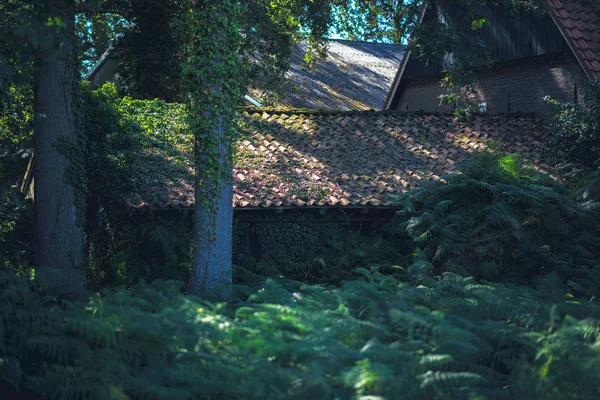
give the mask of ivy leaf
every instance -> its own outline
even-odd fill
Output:
[[[485,17],[483,18],[482,18],[472,21],[471,26],[471,30],[476,30],[480,29],[486,24],[487,20]]]

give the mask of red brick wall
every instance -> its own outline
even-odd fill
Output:
[[[578,86],[577,92],[580,97],[581,92],[580,88],[585,75],[573,54],[569,52],[563,54],[530,58],[503,64],[476,73],[477,81],[475,99],[478,103],[488,102],[487,112],[492,113],[534,112],[544,118],[552,117],[555,113],[555,108],[541,99],[546,95],[563,100],[573,100],[575,95],[575,87]],[[445,93],[446,89],[440,86],[440,76],[430,76],[412,80],[403,88],[396,110],[452,111],[453,106],[445,104],[441,105],[438,96]]]

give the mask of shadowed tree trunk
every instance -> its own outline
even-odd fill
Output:
[[[36,277],[50,295],[73,300],[84,300],[86,296],[85,289],[85,275],[83,265],[83,242],[82,231],[77,221],[77,209],[75,203],[75,189],[67,180],[67,170],[74,151],[59,150],[60,143],[76,143],[75,117],[73,97],[74,64],[75,60],[72,46],[74,23],[74,0],[47,0],[43,22],[55,16],[64,24],[61,28],[51,25],[52,34],[62,34],[62,44],[56,48],[43,50],[35,66],[34,85],[34,140],[35,162],[34,172]]]

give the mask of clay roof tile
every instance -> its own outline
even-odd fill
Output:
[[[253,111],[240,115],[242,131],[236,143],[237,150],[233,174],[233,207],[300,207],[307,206],[340,207],[365,205],[382,206],[388,203],[390,194],[399,194],[422,185],[429,180],[438,180],[443,176],[457,171],[457,164],[465,160],[469,153],[487,149],[488,141],[498,141],[502,149],[509,152],[522,151],[525,159],[537,159],[540,145],[549,130],[534,117],[487,116],[461,120],[446,115],[426,116],[408,113],[367,112],[355,111],[347,113],[319,111],[306,111],[267,109],[258,120],[252,117]],[[130,204],[185,208],[194,206],[193,171],[179,179],[170,179],[168,186],[161,178],[149,183],[147,188],[132,196]],[[259,137],[269,138],[287,148],[286,156],[276,156],[266,147],[261,147]],[[291,128],[295,123],[315,128],[310,134],[299,134]],[[424,135],[420,126],[425,118],[432,123],[429,135]],[[348,122],[344,129],[339,129],[340,115]],[[174,162],[165,155],[164,166],[168,167]],[[588,67],[600,70],[600,64],[594,62]],[[390,135],[390,126],[402,135]],[[192,148],[185,154],[191,164]],[[433,125],[434,118],[440,122]]]
[[[562,31],[568,42],[590,78],[600,77],[600,71],[595,68],[595,64],[600,58],[600,2],[596,1],[580,0],[549,0],[550,5],[554,8],[553,16],[559,27]]]

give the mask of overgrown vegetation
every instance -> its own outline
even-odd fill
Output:
[[[584,83],[580,102],[564,101],[548,98],[546,100],[557,107],[558,112],[552,123],[555,133],[549,138],[544,150],[545,157],[556,172],[565,178],[567,183],[578,192],[577,195],[592,206],[597,205],[600,200],[600,78],[593,81]]]
[[[535,170],[521,166],[517,156],[497,152],[478,154],[472,161],[460,167],[460,173],[445,177],[446,183],[433,183],[425,188],[408,194],[397,201],[405,208],[396,215],[395,231],[406,232],[423,251],[437,272],[449,271],[478,279],[511,282],[529,285],[545,285],[551,281],[552,290],[572,291],[588,296],[596,295],[600,287],[600,227],[597,212],[584,208],[568,195],[566,189]]]
[[[278,276],[309,283],[338,284],[351,277],[355,268],[373,266],[389,267],[405,259],[406,249],[393,245],[389,239],[381,236],[382,223],[369,224],[366,218],[364,222],[356,222],[343,213],[333,216],[312,215],[303,211],[296,213],[291,211],[286,214],[276,215],[266,213],[248,217],[243,215],[236,219],[234,227],[234,262],[237,268],[237,281],[241,283],[261,281],[268,277]]]
[[[557,164],[559,168],[579,169],[585,172],[600,168],[600,79],[584,84],[581,102],[564,101],[548,98],[546,100],[557,107],[558,112],[553,122],[554,134],[550,136],[546,146],[546,157]]]
[[[237,254],[232,299],[224,304],[183,294],[190,271],[191,221],[182,213],[129,212],[125,205],[169,204],[172,187],[183,202],[191,192],[184,184],[194,175],[189,156],[194,146],[183,105],[120,97],[112,84],[94,91],[87,85],[65,93],[64,98],[38,96],[34,104],[64,101],[66,121],[77,108],[78,146],[62,147],[70,161],[83,161],[53,183],[76,186],[76,205],[85,212],[85,249],[88,283],[78,285],[87,301],[71,303],[61,298],[66,292],[43,292],[41,274],[59,281],[62,273],[43,263],[33,264],[34,221],[30,205],[18,190],[30,154],[33,114],[31,60],[47,58],[56,47],[64,49],[75,36],[60,34],[66,23],[59,18],[32,19],[39,9],[32,3],[9,0],[0,7],[0,44],[0,98],[0,392],[3,398],[68,399],[266,399],[299,398],[330,399],[600,399],[600,309],[597,298],[600,285],[599,179],[574,196],[564,186],[520,163],[518,156],[493,152],[477,155],[456,174],[397,199],[403,207],[384,236],[352,232],[350,219],[315,221],[282,217],[240,220],[233,236]],[[314,54],[322,52],[322,38],[333,16],[313,0],[283,2],[246,2],[241,24],[253,23],[243,35],[249,51],[266,54],[274,76],[282,75],[289,53],[277,51],[290,43],[274,33],[284,31],[308,38]],[[162,51],[178,53],[173,38],[159,33],[172,30],[168,17],[159,26],[147,22],[180,3],[138,0],[133,8],[129,2],[76,2],[90,8],[78,22],[81,36],[90,36],[81,61],[91,63],[124,27],[123,10],[131,9],[141,34],[128,37],[132,46],[150,38],[141,32],[158,27],[154,38],[163,44]],[[549,160],[556,166],[576,164],[576,172],[598,169],[598,82],[581,105],[562,103]],[[359,11],[358,23],[392,19],[392,27],[355,31],[356,36],[401,38],[416,9],[416,1],[407,8],[391,2],[334,1],[326,4],[354,10],[338,14],[337,25],[348,28]],[[152,97],[151,93],[179,95],[178,83],[167,78],[152,91],[144,91],[154,78],[129,87],[132,93]],[[216,28],[206,8],[200,8],[207,33]],[[475,30],[486,24],[484,15],[469,14]],[[248,250],[248,237],[259,238],[258,253]],[[145,65],[177,65],[177,59],[162,59]],[[437,50],[463,44],[457,35]],[[142,60],[133,60],[128,73],[135,75]],[[75,206],[71,200],[59,204],[63,211]],[[68,1],[70,19],[77,3]],[[480,9],[481,2],[472,2],[473,12]],[[39,74],[47,83],[53,74]],[[513,0],[514,4],[541,3]],[[162,70],[148,76],[166,76]]]
[[[327,226],[319,243],[306,234],[317,230],[309,224],[266,248],[263,258],[237,266],[233,300],[227,303],[215,303],[182,294],[184,283],[165,279],[183,280],[189,265],[179,264],[188,249],[185,226],[175,219],[154,218],[142,223],[141,215],[133,217],[127,247],[118,247],[110,258],[115,271],[110,285],[125,283],[92,296],[88,304],[69,304],[44,295],[28,275],[5,270],[0,275],[0,375],[10,390],[56,399],[314,398],[449,399],[587,399],[599,397],[600,329],[598,325],[598,215],[574,201],[564,187],[538,172],[522,166],[517,156],[492,152],[480,154],[460,168],[460,173],[398,199],[406,208],[396,216],[388,239],[340,234],[348,225]],[[112,143],[124,152],[105,151],[115,168],[128,166],[127,154],[140,148],[118,142]],[[121,119],[133,136],[148,137],[136,121]],[[254,233],[274,237],[290,232],[264,227]],[[132,103],[113,103],[100,96],[100,103],[127,107]],[[310,285],[288,277],[327,284]],[[109,143],[110,134],[97,143]]]
[[[219,399],[338,398],[478,399],[528,398],[559,399],[591,399],[600,396],[600,384],[596,367],[600,359],[600,331],[597,322],[600,309],[596,303],[565,297],[545,300],[541,292],[522,287],[480,282],[448,272],[434,280],[418,263],[408,268],[357,270],[361,278],[346,282],[340,287],[320,287],[274,278],[253,289],[249,297],[243,296],[228,304],[214,304],[180,294],[181,285],[174,282],[141,283],[131,290],[115,289],[96,296],[85,306],[55,303],[37,292],[34,283],[3,272],[0,279],[2,344],[0,348],[2,377],[14,387],[55,399],[161,398],[166,399],[207,398]]]

